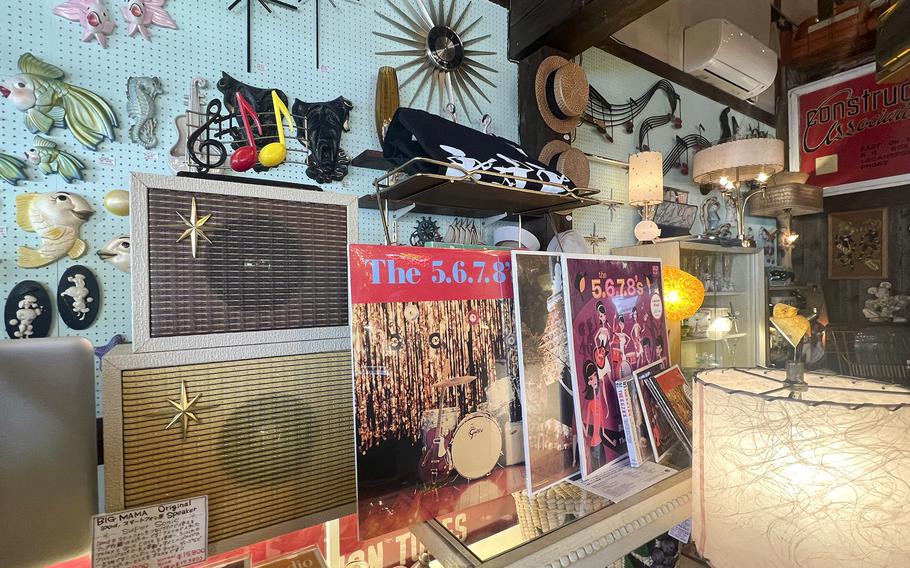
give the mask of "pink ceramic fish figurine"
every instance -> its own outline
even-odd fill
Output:
[[[138,32],[147,40],[151,40],[148,26],[155,25],[176,30],[176,22],[164,8],[165,0],[132,0],[121,7],[122,14],[128,25],[128,35],[133,36]]]
[[[107,39],[116,26],[115,22],[111,19],[108,10],[102,0],[67,0],[62,4],[55,6],[53,13],[69,20],[78,22],[82,25],[83,31],[82,42],[88,42],[95,38],[102,47],[107,48]]]

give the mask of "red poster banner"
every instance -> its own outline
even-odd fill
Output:
[[[512,299],[510,251],[470,250],[360,245],[352,245],[349,250],[350,258],[350,291],[352,304],[398,301],[418,302],[475,299]]]
[[[826,194],[841,193],[898,185],[910,181],[910,81],[898,84],[876,84],[874,65],[867,65],[790,91],[790,167],[810,174],[808,183],[827,188]]]

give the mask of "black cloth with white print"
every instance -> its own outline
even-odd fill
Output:
[[[571,188],[575,187],[567,177],[556,171],[555,164],[548,165],[528,156],[519,145],[506,139],[485,133],[418,109],[400,108],[396,112],[388,128],[383,144],[384,157],[397,167],[416,157],[423,157],[453,164],[470,171],[478,171],[480,180],[509,186],[562,194],[563,188],[548,184],[559,183]],[[463,172],[455,168],[445,168],[419,162],[409,168],[408,173],[430,173],[463,176]],[[495,174],[506,174],[540,181],[540,183],[514,180]]]

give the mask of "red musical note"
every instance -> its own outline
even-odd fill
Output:
[[[257,114],[253,108],[244,98],[240,93],[236,93],[236,98],[237,106],[242,120],[249,145],[239,148],[231,155],[230,162],[232,170],[239,172],[243,172],[249,170],[256,164],[258,153],[249,120],[249,115],[253,118],[260,136],[263,134],[260,120]]]

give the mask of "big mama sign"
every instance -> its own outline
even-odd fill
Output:
[[[867,65],[791,90],[789,94],[790,146],[790,168],[811,174],[808,183],[825,187],[827,195],[887,187],[910,182],[910,81],[897,84],[876,84],[874,64]]]

